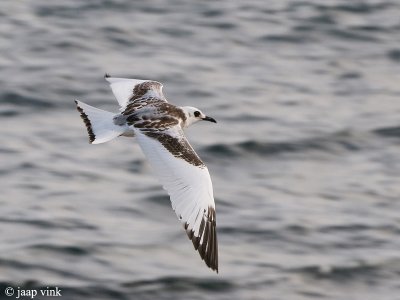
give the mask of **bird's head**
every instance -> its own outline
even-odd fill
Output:
[[[183,107],[181,107],[186,117],[185,127],[188,127],[193,124],[199,121],[208,121],[212,122],[217,123],[215,119],[207,116],[203,113],[198,108],[187,106]]]

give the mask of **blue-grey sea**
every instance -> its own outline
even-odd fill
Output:
[[[37,0],[1,0],[0,5],[0,299],[31,299],[26,290],[61,289],[61,297],[45,297],[38,294],[34,299],[162,299],[375,300],[400,300],[400,2],[396,0],[321,0],[221,1]],[[213,182],[217,213],[220,274],[210,271],[194,249],[172,209],[168,198],[134,139],[122,137],[105,144],[91,145],[73,101],[79,99],[99,108],[118,112],[117,102],[103,76],[105,72],[120,77],[158,80],[164,84],[164,93],[171,104],[196,106],[219,123],[198,123],[186,131],[188,139],[209,168]]]

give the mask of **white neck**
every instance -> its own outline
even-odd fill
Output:
[[[182,127],[185,128],[186,128],[199,121],[201,119],[194,117],[194,111],[192,107],[180,107],[185,115],[186,119]]]

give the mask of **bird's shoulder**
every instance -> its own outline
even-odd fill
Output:
[[[136,128],[148,131],[155,130],[155,131],[166,130],[175,126],[183,127],[182,126],[186,120],[186,116],[181,108],[165,102],[149,102],[146,104],[141,105],[139,103],[130,111],[124,111],[122,114],[127,116],[128,125],[132,125]]]

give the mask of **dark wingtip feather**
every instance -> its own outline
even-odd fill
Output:
[[[207,216],[203,217],[199,232],[199,236],[195,236],[193,230],[188,228],[188,224],[185,222],[184,227],[189,238],[192,242],[194,247],[199,253],[201,257],[205,262],[207,266],[218,273],[218,249],[216,229],[216,219],[215,210],[213,207],[209,207]],[[201,238],[204,235],[202,244],[200,244]]]
[[[105,73],[104,78],[108,78],[112,76],[108,73]]]
[[[89,142],[91,145],[94,141],[96,137],[92,129],[92,125],[87,115],[79,105],[77,100],[74,100],[78,111],[86,127],[88,134],[89,138]]]

